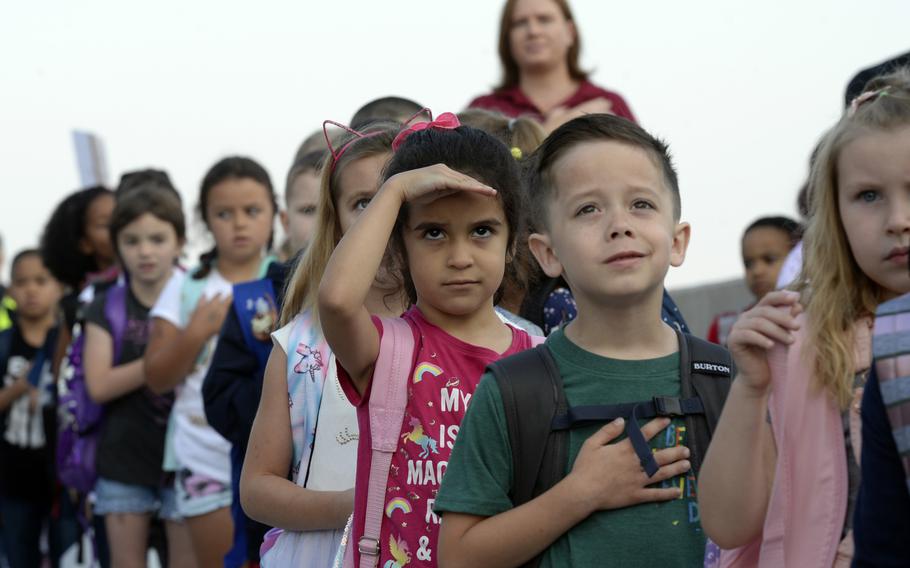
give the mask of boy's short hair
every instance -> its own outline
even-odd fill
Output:
[[[370,101],[357,110],[351,120],[350,127],[358,131],[376,121],[390,121],[402,123],[421,111],[424,107],[415,101],[401,97],[393,96],[387,96]]]
[[[581,143],[601,141],[614,141],[642,149],[650,155],[663,174],[667,187],[673,199],[674,219],[680,219],[681,207],[677,175],[666,143],[650,134],[630,120],[607,114],[590,114],[569,121],[552,132],[529,158],[524,171],[530,207],[530,221],[532,230],[538,231],[548,228],[547,218],[548,208],[555,191],[555,181],[552,176],[553,167],[570,150]]]

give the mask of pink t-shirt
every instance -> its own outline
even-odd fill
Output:
[[[392,458],[380,538],[380,567],[391,561],[393,566],[403,566],[402,559],[409,558],[408,567],[435,567],[440,519],[431,510],[466,408],[487,365],[503,357],[523,351],[532,346],[530,337],[523,331],[512,328],[513,339],[508,349],[502,354],[461,341],[428,322],[415,306],[403,315],[415,336],[415,356],[408,385],[408,398],[398,449]],[[356,545],[363,532],[371,456],[371,437],[369,427],[369,387],[361,398],[347,374],[339,365],[338,374],[342,386],[351,402],[357,407],[360,436],[358,450],[353,531],[349,546],[355,546],[355,563],[360,563]],[[373,318],[377,327],[382,334],[381,320]]]

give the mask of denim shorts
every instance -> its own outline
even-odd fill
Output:
[[[161,487],[127,484],[104,478],[99,478],[96,483],[95,490],[95,503],[94,512],[99,515],[104,515],[118,513],[131,513],[135,514],[156,513],[158,517],[164,520],[181,520],[177,508],[175,491],[173,487]]]
[[[182,469],[176,473],[175,486],[177,509],[181,517],[185,518],[198,516],[210,513],[223,508],[230,507],[232,502],[232,491],[230,485],[203,475],[195,473],[187,469]]]

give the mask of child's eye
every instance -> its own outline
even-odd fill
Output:
[[[251,206],[246,208],[246,214],[251,217],[255,217],[259,215],[262,211],[261,207],[255,206]]]
[[[482,226],[474,229],[473,234],[477,237],[483,238],[487,238],[493,235],[495,231],[490,227],[486,226]]]
[[[575,215],[576,217],[586,215],[592,214],[597,210],[595,206],[591,204],[582,206],[578,209]]]
[[[308,205],[298,209],[299,214],[308,216],[315,215],[316,211],[316,206],[312,205]]]
[[[354,209],[359,211],[366,209],[371,201],[370,197],[357,200],[354,205]]]
[[[160,244],[164,243],[166,239],[164,235],[153,235],[150,239],[153,244]]]
[[[635,200],[632,205],[633,209],[655,209],[654,205],[650,202],[645,200]]]
[[[439,240],[444,237],[444,233],[442,229],[436,228],[432,228],[424,231],[423,238],[430,240]]]
[[[873,202],[877,200],[881,197],[879,192],[875,190],[864,190],[857,194],[856,199],[864,202],[869,203]]]
[[[222,210],[224,211],[218,211],[215,216],[219,219],[224,220],[230,220],[231,218],[231,212],[227,210]]]

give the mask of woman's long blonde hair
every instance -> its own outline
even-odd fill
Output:
[[[862,271],[853,256],[839,212],[837,162],[844,147],[864,133],[893,130],[910,124],[910,71],[902,69],[888,75],[872,80],[835,126],[824,137],[811,170],[809,185],[810,215],[803,245],[804,255],[803,268],[795,286],[801,293],[813,339],[808,345],[813,350],[816,380],[819,387],[828,390],[842,409],[848,407],[853,395],[855,368],[853,326],[859,318],[873,315],[882,298],[882,289]]]
[[[333,251],[342,236],[342,231],[337,212],[337,202],[340,174],[347,165],[359,159],[391,152],[391,143],[402,125],[390,122],[378,122],[365,130],[360,136],[349,134],[335,143],[338,148],[345,148],[336,162],[330,151],[322,168],[319,201],[317,208],[317,222],[311,242],[295,263],[293,271],[285,287],[279,326],[284,326],[301,312],[315,305],[318,287]]]

